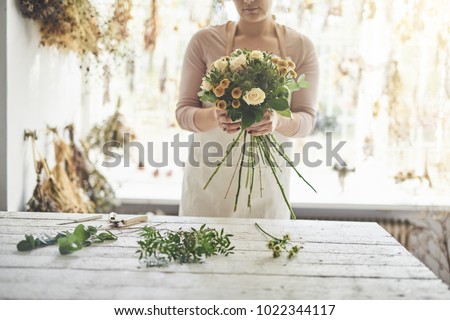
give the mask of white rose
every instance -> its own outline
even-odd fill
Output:
[[[213,87],[211,83],[205,79],[203,79],[202,82],[201,86],[200,86],[202,90],[209,91],[213,89]]]
[[[246,92],[243,98],[245,102],[249,105],[257,105],[261,104],[264,100],[266,96],[264,91],[262,89],[258,88],[252,88],[251,90]]]
[[[253,59],[262,60],[264,57],[262,52],[258,50],[253,50],[250,54],[250,58]]]
[[[213,66],[219,70],[222,74],[225,73],[226,70],[228,66],[228,61],[224,58],[223,58],[216,60],[213,64]]]
[[[230,68],[232,72],[236,72],[241,70],[247,65],[246,56],[247,55],[242,54],[240,56],[234,57],[230,60]]]

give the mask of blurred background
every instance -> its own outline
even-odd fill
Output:
[[[115,0],[65,1],[61,10],[48,10],[57,3],[49,0],[45,9],[40,1],[5,0],[3,26],[7,37],[2,39],[2,68],[7,67],[7,81],[2,84],[1,115],[0,210],[16,211],[35,210],[40,200],[39,184],[45,192],[45,167],[39,171],[35,164],[45,159],[49,170],[61,162],[62,143],[82,153],[85,161],[74,161],[75,170],[60,184],[72,190],[79,202],[93,201],[94,205],[65,207],[101,212],[115,211],[125,213],[152,212],[158,214],[177,214],[184,168],[175,165],[169,146],[168,164],[161,167],[149,165],[149,155],[156,162],[164,160],[164,143],[173,142],[176,135],[186,142],[190,133],[180,129],[174,119],[183,54],[191,37],[198,29],[238,19],[232,0]],[[310,151],[310,159],[324,161],[323,165],[313,168],[300,164],[299,169],[319,192],[313,193],[296,178],[291,179],[290,198],[298,218],[322,219],[369,220],[379,222],[442,277],[449,281],[450,191],[450,2],[446,0],[301,0],[297,1],[273,0],[276,20],[308,36],[314,44],[320,61],[320,81],[317,126],[312,136],[294,141],[295,151],[300,153],[310,140],[326,145],[326,133],[331,132],[333,146],[346,142],[339,152],[345,163],[325,164],[325,150]],[[113,138],[122,142],[116,153],[122,154],[131,149],[128,165],[123,158],[119,166],[108,168],[101,163],[109,160],[102,151],[103,143]],[[138,148],[125,146],[132,140],[146,146],[140,160]],[[131,135],[123,140],[125,132]],[[183,151],[182,160],[188,156]]]

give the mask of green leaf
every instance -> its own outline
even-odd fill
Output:
[[[251,109],[252,111],[255,115],[255,123],[258,122],[259,122],[263,119],[264,115],[264,111],[263,108],[253,108]]]
[[[82,249],[82,247],[81,243],[77,241],[77,237],[73,234],[69,232],[68,231],[66,237],[62,237],[58,239],[59,248],[59,252],[64,255],[69,254],[71,253]]]
[[[106,232],[100,233],[97,237],[101,240],[103,241],[108,240],[116,240],[117,238],[117,236],[116,236],[110,232],[108,231]]]
[[[287,86],[290,92],[292,92],[296,91],[300,89],[300,84],[296,82],[291,82],[287,84]]]
[[[282,111],[288,109],[289,109],[289,104],[287,100],[285,99],[272,99],[267,102],[270,108],[275,110],[278,111]]]
[[[213,92],[204,92],[204,94],[200,97],[200,101],[205,102],[210,102],[214,103],[217,99]]]
[[[290,109],[286,109],[284,110],[279,111],[277,109],[276,112],[282,116],[287,117],[292,119],[292,114]]]
[[[34,240],[32,245],[28,240],[21,240],[17,245],[18,252],[19,251],[30,251],[34,249]]]
[[[77,242],[82,243],[87,240],[91,237],[91,233],[87,230],[83,224],[79,224],[75,229],[73,234]]]
[[[305,80],[299,83],[300,88],[308,88],[310,87],[310,83],[307,81]]]
[[[243,130],[249,127],[256,122],[256,117],[255,113],[248,111],[243,113],[241,121],[241,129]]]

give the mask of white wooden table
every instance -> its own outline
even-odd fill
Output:
[[[17,252],[16,245],[27,233],[36,235],[45,232],[54,236],[58,231],[71,230],[78,224],[60,226],[56,224],[82,216],[73,214],[51,213],[3,213],[0,217],[0,299],[7,299],[345,299],[450,299],[450,292],[447,286],[376,223],[296,220],[297,221],[173,217],[163,216],[150,217],[148,224],[171,229],[198,227],[205,222],[209,227],[224,228],[227,233],[235,234],[231,243],[236,246],[235,254],[227,257],[217,256],[208,259],[202,264],[173,264],[164,268],[146,268],[138,262],[136,252],[139,231],[145,224],[138,225],[116,231],[120,239],[92,246],[66,256],[60,256],[57,246],[51,246],[28,252]],[[304,247],[296,258],[289,260],[284,256],[274,260],[266,246],[267,240],[254,226],[255,221],[276,237],[289,232],[295,242]],[[85,225],[107,225],[108,216],[104,215],[103,220],[86,222]]]

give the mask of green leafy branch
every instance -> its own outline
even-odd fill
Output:
[[[144,262],[147,267],[162,266],[166,266],[172,261],[183,263],[201,263],[203,257],[208,257],[220,254],[227,256],[233,253],[234,246],[231,246],[230,238],[232,234],[224,234],[224,230],[219,231],[202,225],[199,230],[192,228],[188,231],[182,230],[181,228],[177,231],[165,230],[161,231],[147,225],[141,235],[142,240],[138,241],[140,249],[135,252],[139,254],[139,260]]]
[[[108,231],[97,234],[98,230],[92,226],[85,227],[83,224],[79,224],[73,232],[66,231],[60,232],[54,237],[52,237],[46,234],[39,236],[35,238],[31,235],[25,235],[25,240],[20,241],[17,245],[18,251],[28,251],[52,245],[59,244],[59,252],[63,255],[69,254],[80,250],[84,247],[90,246],[94,243],[99,243],[108,240],[116,240],[117,236]]]
[[[283,251],[288,252],[288,258],[290,259],[297,255],[299,251],[303,248],[296,245],[292,245],[290,237],[287,233],[281,239],[273,236],[260,227],[257,222],[255,224],[256,228],[262,233],[271,238],[268,242],[267,247],[272,251],[274,259],[280,257]]]

